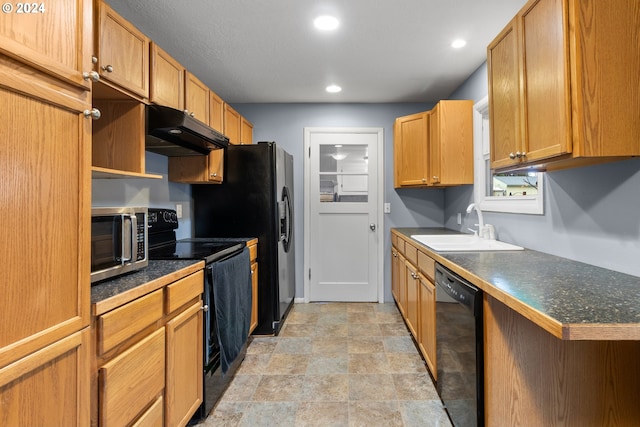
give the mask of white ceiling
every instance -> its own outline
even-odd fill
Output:
[[[148,1],[106,0],[109,4],[198,77],[226,101],[231,103],[332,102],[384,103],[389,102],[434,102],[446,98],[475,70],[486,60],[486,46],[520,9],[526,0],[208,0],[152,0]],[[340,27],[333,33],[319,33],[312,25],[313,18],[321,14],[332,14],[340,20]],[[324,87],[334,83],[342,86],[343,92],[336,94],[325,93]],[[468,43],[464,48],[456,50],[450,47],[451,41],[463,37]]]

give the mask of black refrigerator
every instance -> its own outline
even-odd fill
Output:
[[[278,334],[285,318],[293,303],[295,292],[295,268],[293,222],[293,157],[274,142],[261,142],[250,145],[229,145],[224,154],[224,174],[223,183],[219,185],[192,185],[194,211],[194,237],[258,237],[258,324],[253,334]]]

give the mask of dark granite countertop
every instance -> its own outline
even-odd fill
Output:
[[[165,276],[169,276],[183,269],[196,265],[200,262],[204,266],[203,262],[199,260],[151,260],[146,268],[113,279],[104,281],[94,285],[91,288],[91,304],[94,305],[108,299],[133,290],[145,284],[153,282]]]
[[[395,228],[394,230],[410,240],[414,245],[431,254],[436,261],[452,269],[461,276],[546,329],[556,329],[546,324],[549,320],[560,328],[562,338],[568,339],[640,339],[640,277],[630,275],[548,254],[526,249],[521,251],[473,252],[437,252],[410,238],[411,234],[459,234],[451,230],[432,228]]]

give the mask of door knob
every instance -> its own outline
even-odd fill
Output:
[[[375,231],[376,227],[377,226],[373,223],[372,222],[369,226],[372,231]]]

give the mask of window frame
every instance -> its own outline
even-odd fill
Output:
[[[538,194],[530,196],[519,196],[501,197],[489,196],[485,195],[487,171],[485,165],[490,155],[489,110],[488,96],[486,96],[474,104],[473,111],[474,147],[474,201],[479,204],[480,209],[484,211],[521,214],[544,215],[544,173],[538,172]]]

